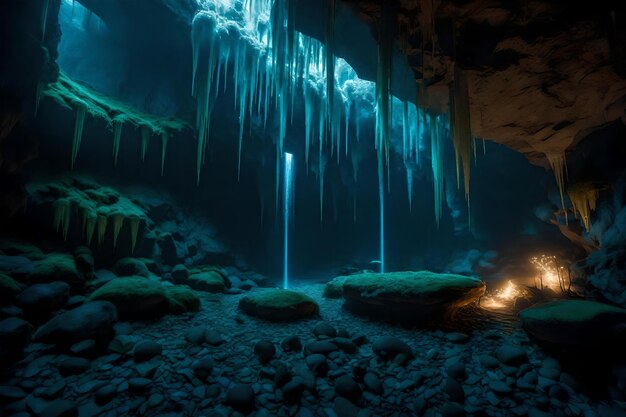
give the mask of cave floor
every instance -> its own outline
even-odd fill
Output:
[[[548,356],[527,337],[512,314],[487,312],[459,317],[458,326],[466,332],[416,329],[400,327],[355,316],[342,308],[342,300],[322,298],[323,284],[313,284],[294,287],[312,297],[320,304],[320,318],[292,323],[270,323],[242,315],[237,308],[241,295],[203,293],[202,306],[199,313],[177,316],[167,316],[155,322],[122,322],[115,327],[118,334],[126,334],[134,341],[154,341],[162,346],[163,352],[146,362],[136,363],[131,352],[124,354],[112,353],[92,359],[86,372],[62,377],[56,365],[64,356],[44,350],[46,345],[31,344],[11,377],[3,379],[0,385],[30,387],[28,396],[4,409],[6,416],[23,411],[37,415],[53,400],[69,400],[78,405],[79,417],[140,415],[153,416],[217,416],[240,415],[225,404],[227,391],[236,383],[250,384],[255,393],[252,415],[305,416],[463,416],[461,404],[469,415],[506,416],[592,416],[622,415],[615,405],[583,394],[575,378],[561,369],[558,362]],[[284,352],[279,346],[281,341],[289,336],[298,336],[304,345],[317,339],[312,331],[322,321],[338,329],[345,329],[351,336],[364,335],[369,339],[355,353],[333,352],[327,355],[328,374],[315,377],[309,370],[304,352]],[[297,401],[286,401],[287,386],[279,389],[275,381],[276,361],[262,366],[254,351],[255,344],[264,338],[276,344],[276,359],[308,385]],[[370,342],[381,336],[391,336],[406,342],[413,350],[415,358],[404,365],[378,360]],[[210,355],[215,362],[212,372],[204,381],[194,374],[193,363]],[[342,375],[353,375],[355,367],[376,376],[355,387],[339,387],[346,382]],[[188,335],[198,327],[209,329],[205,343],[193,344]],[[506,353],[524,351],[524,358],[505,359],[496,353],[497,348]],[[355,401],[347,401],[335,393],[357,390]],[[102,391],[109,391],[109,397],[103,404]],[[97,405],[95,392],[101,393]]]

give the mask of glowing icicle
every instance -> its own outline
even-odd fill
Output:
[[[86,215],[85,230],[85,238],[87,245],[90,245],[92,240],[95,229],[97,218],[93,213],[87,213]]]
[[[120,214],[115,214],[112,216],[113,224],[113,247],[116,247],[117,240],[122,227],[124,222],[124,216]]]
[[[442,216],[442,212],[444,193],[443,162],[441,144],[441,139],[439,134],[438,121],[438,117],[429,114],[429,121],[431,144],[431,158],[434,187],[434,200],[436,224],[439,227]]]
[[[70,220],[71,204],[69,200],[62,198],[55,201],[53,205],[53,225],[57,233],[62,232],[63,239],[66,240],[67,238],[69,228]]]
[[[41,38],[43,43],[44,38],[45,39],[47,23],[48,18],[49,4],[49,0],[43,0],[42,21],[42,36]]]
[[[324,222],[323,221],[323,211],[324,189],[324,180],[326,165],[326,157],[322,155],[320,149],[319,164],[319,197],[320,219],[320,223]]]
[[[83,105],[79,105],[76,111],[76,118],[73,138],[72,147],[72,153],[71,166],[73,169],[77,156],[81,143],[83,132],[85,118],[86,114],[86,110]]]
[[[568,218],[566,208],[565,209],[564,190],[565,184],[564,177],[566,161],[565,153],[550,153],[545,155],[548,160],[555,177],[556,182],[559,189],[560,196],[562,207],[564,213],[566,224],[568,224]]]
[[[595,211],[600,190],[599,188],[595,187],[593,183],[589,182],[576,184],[569,186],[568,193],[572,206],[575,215],[580,218],[586,230],[590,231],[590,217],[592,212]]]
[[[129,218],[131,237],[131,252],[134,252],[136,246],[138,234],[138,232],[141,220],[138,216],[131,216]]]
[[[165,130],[164,130],[161,135],[161,145],[162,143],[161,152],[161,176],[165,175],[164,174],[164,166],[167,147],[168,142],[169,138],[169,133]]]
[[[146,126],[142,126],[141,129],[141,161],[145,163],[145,157],[147,153],[148,146],[150,137],[150,129]]]
[[[335,97],[335,68],[334,45],[335,2],[335,0],[327,0],[325,40],[325,49],[326,81],[326,100],[328,104],[327,109],[327,120],[331,121],[334,117]],[[332,139],[335,126],[335,123],[330,122],[330,133],[329,135]]]
[[[288,278],[289,236],[289,229],[290,213],[293,202],[293,185],[294,180],[293,159],[292,154],[286,153],[284,155],[285,164],[284,179],[283,213],[284,221],[284,273],[283,288],[286,289],[289,287]]]
[[[101,245],[104,240],[104,238],[106,231],[108,220],[107,216],[103,214],[99,214],[97,218],[97,230],[98,244]]]
[[[379,157],[378,162],[378,180],[379,202],[379,219],[380,259],[380,272],[383,273],[385,272],[385,244],[384,221],[385,217],[384,212],[384,180],[383,176],[384,174],[383,159]]]
[[[452,136],[455,153],[456,166],[457,172],[457,185],[459,188],[461,164],[463,170],[465,198],[469,204],[471,157],[472,140],[470,118],[469,88],[468,84],[467,73],[455,65],[454,70],[454,82],[451,88],[450,100],[451,110],[451,120]]]
[[[406,165],[407,183],[407,191],[409,207],[409,210],[412,211],[412,204],[413,182],[413,170],[411,166],[410,165]]]
[[[123,122],[119,121],[114,122],[113,148],[113,152],[114,165],[117,165],[122,132],[123,126]]]

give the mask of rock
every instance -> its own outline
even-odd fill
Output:
[[[446,386],[445,391],[451,401],[459,403],[463,403],[465,399],[465,394],[464,390],[462,386],[459,382],[452,378],[448,378],[446,382]]]
[[[322,322],[317,324],[313,330],[313,334],[318,338],[333,338],[337,336],[337,332],[335,328],[329,324],[324,322]]]
[[[343,295],[346,301],[345,306],[352,311],[370,316],[374,318],[391,319],[396,321],[424,323],[433,320],[446,319],[452,317],[458,309],[477,300],[485,292],[485,283],[478,278],[452,274],[439,274],[428,271],[408,272],[380,273],[367,273],[352,275],[346,278],[343,287]]]
[[[562,347],[585,348],[598,346],[603,347],[622,344],[626,339],[626,310],[618,307],[593,301],[579,300],[557,300],[536,305],[519,313],[520,320],[524,329],[538,341]]]
[[[522,348],[518,346],[510,345],[505,345],[496,349],[495,353],[495,357],[502,363],[509,366],[518,366],[527,361],[528,360],[526,351]]]
[[[511,393],[512,391],[510,387],[506,384],[501,381],[495,380],[493,380],[489,382],[489,387],[490,389],[498,394],[503,395],[507,395]]]
[[[323,296],[326,298],[332,298],[330,299],[341,298],[343,295],[343,285],[347,277],[343,276],[339,276],[330,281],[325,284],[323,292]]]
[[[301,352],[303,347],[300,339],[297,335],[292,335],[282,340],[280,345],[282,350],[285,352],[297,352],[295,353]]]
[[[152,383],[150,379],[138,377],[128,379],[129,390],[136,394],[141,394],[148,390],[148,389]]]
[[[51,402],[44,408],[39,417],[78,417],[79,413],[77,404],[71,401],[65,400],[56,400]]]
[[[292,321],[317,316],[319,312],[319,308],[316,302],[306,295],[294,291],[281,289],[271,289],[251,293],[242,298],[239,303],[239,308],[246,314],[271,321]]]
[[[225,338],[223,337],[221,333],[214,329],[207,329],[204,336],[204,341],[210,345],[214,346],[218,346],[226,342]]]
[[[0,386],[0,404],[12,403],[13,402],[18,401],[26,397],[27,393],[21,388],[16,386]]]
[[[362,393],[361,389],[351,376],[345,375],[336,379],[334,384],[335,386],[335,391],[337,395],[344,397],[354,402],[355,402],[361,397]]]
[[[113,334],[113,325],[117,320],[117,313],[114,305],[105,301],[94,301],[82,305],[76,308],[60,314],[56,316],[39,328],[35,334],[34,340],[41,343],[48,343],[64,345],[71,345],[87,338],[93,339],[97,341],[102,340],[108,340]]]
[[[0,305],[6,304],[14,298],[21,290],[21,288],[17,281],[12,278],[4,273],[0,273]]]
[[[24,348],[27,346],[31,339],[31,325],[27,322],[19,318],[12,317],[0,321],[0,351],[0,366],[10,363],[14,359],[20,356]]]
[[[467,378],[467,374],[465,364],[461,362],[455,362],[448,367],[447,372],[448,376],[458,381],[462,381],[466,379]]]
[[[145,263],[138,259],[130,257],[126,257],[119,260],[115,263],[111,269],[118,277],[130,277],[134,276],[149,277],[151,273]]]
[[[299,377],[296,377],[291,380],[281,387],[284,397],[287,402],[293,402],[300,399],[303,392],[306,387],[303,379]]]
[[[462,405],[453,402],[449,402],[444,404],[441,408],[441,413],[442,417],[466,417],[466,412]]]
[[[498,360],[494,357],[490,355],[484,354],[483,354],[479,356],[479,360],[482,366],[489,369],[497,368],[500,364]]]
[[[178,264],[173,267],[171,272],[172,278],[175,282],[180,283],[184,283],[184,282],[189,276],[189,272],[187,268],[183,265],[182,264]]]
[[[236,384],[231,388],[227,391],[226,398],[226,404],[230,406],[234,409],[241,412],[246,413],[251,411],[255,406],[255,394],[253,388],[248,384]]]
[[[163,395],[156,393],[150,396],[148,400],[148,407],[151,408],[155,407],[161,404],[164,400],[164,399]]]
[[[56,282],[37,284],[28,287],[17,296],[15,301],[18,306],[22,308],[27,316],[32,317],[45,317],[64,306],[70,297],[70,286],[64,282],[58,281]]]
[[[382,394],[383,390],[382,384],[378,377],[372,372],[368,372],[364,375],[363,382],[364,386],[366,390],[375,394],[378,395]]]
[[[334,401],[332,410],[336,416],[341,417],[358,417],[360,410],[357,406],[350,401],[342,397],[337,397]]]
[[[74,257],[68,254],[56,253],[52,253],[36,263],[34,270],[29,274],[28,281],[31,283],[47,283],[59,281],[67,282],[72,288],[84,285],[84,276],[78,270],[74,261]]]
[[[377,338],[373,342],[372,349],[377,356],[383,360],[394,360],[399,355],[403,355],[406,360],[409,360],[413,358],[413,353],[410,347],[406,343],[401,340],[391,336],[385,336]]]
[[[169,303],[169,311],[174,314],[180,314],[188,312],[196,312],[200,310],[201,304],[200,298],[197,292],[186,286],[166,286],[165,290]]]
[[[117,335],[110,343],[108,347],[109,351],[121,354],[125,354],[131,351],[134,347],[137,342],[138,338],[136,336],[128,335]]]
[[[110,384],[108,384],[103,386],[96,391],[94,395],[96,404],[101,405],[107,404],[109,402],[114,398],[117,393],[117,387]]]
[[[264,364],[268,362],[275,357],[276,350],[274,345],[271,340],[261,340],[255,344],[254,349],[255,354],[258,358],[261,363]]]
[[[211,270],[207,271],[194,273],[189,276],[185,282],[193,289],[199,291],[204,291],[212,293],[224,293],[228,287],[225,276],[216,270]]]
[[[467,334],[458,332],[453,332],[451,333],[447,333],[446,335],[446,339],[451,342],[460,344],[465,343],[469,340],[469,336]]]
[[[94,276],[94,265],[95,263],[91,249],[85,246],[78,246],[74,251],[74,258],[75,264],[77,268],[83,275],[86,279],[91,280]]]
[[[335,337],[337,338],[332,339],[332,342],[337,345],[340,350],[349,354],[353,354],[357,351],[357,347],[355,343],[351,340],[347,338],[339,337]]]
[[[156,356],[161,355],[163,349],[160,343],[152,341],[144,341],[136,344],[133,351],[133,355],[135,362],[139,363],[147,361],[151,359]]]
[[[326,340],[322,340],[320,341],[316,341],[309,343],[305,346],[305,352],[308,354],[320,354],[327,355],[331,353],[339,350],[339,347],[334,343],[330,341]]]
[[[66,376],[81,374],[85,372],[90,366],[90,361],[84,358],[76,357],[65,357],[57,364],[58,368],[61,375]]]
[[[198,345],[202,344],[205,340],[205,336],[206,330],[204,326],[197,326],[188,329],[185,333],[185,339],[190,343],[194,345]]]
[[[306,362],[307,366],[315,375],[320,376],[325,376],[328,371],[329,367],[328,362],[325,356],[321,354],[313,354],[306,357]]]
[[[192,364],[192,368],[195,375],[201,378],[205,379],[210,376],[213,370],[215,363],[212,357],[208,355],[196,361]]]
[[[26,257],[22,256],[10,256],[0,255],[0,270],[14,278],[18,279],[29,276],[35,268],[35,263]]]

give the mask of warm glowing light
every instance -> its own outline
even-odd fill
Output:
[[[529,261],[537,268],[538,272],[539,288],[561,289],[563,280],[564,267],[559,267],[556,256],[552,256],[543,254],[532,258]]]
[[[511,304],[516,298],[522,295],[522,291],[510,280],[509,280],[504,288],[496,290],[492,293],[482,299],[480,304],[483,308],[492,309],[500,309],[505,308]]]

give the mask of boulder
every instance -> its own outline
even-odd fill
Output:
[[[209,270],[200,272],[192,273],[184,282],[193,289],[200,291],[204,291],[214,293],[220,293],[225,292],[227,288],[230,288],[230,283],[224,274],[217,270]]]
[[[236,410],[244,413],[248,413],[254,408],[255,404],[255,394],[253,389],[251,385],[247,384],[236,384],[227,391],[226,398],[226,404],[230,406]]]
[[[0,305],[4,304],[10,301],[20,292],[21,288],[17,281],[12,278],[6,274],[0,273]]]
[[[271,289],[251,293],[242,298],[239,303],[239,308],[244,312],[249,315],[272,321],[292,321],[317,316],[319,312],[319,307],[313,299],[304,294],[295,291],[283,289]]]
[[[35,268],[35,263],[26,257],[24,256],[12,256],[0,255],[0,271],[10,275],[14,278],[19,280],[20,278],[29,276],[33,272]]]
[[[196,312],[200,310],[201,303],[199,295],[197,292],[186,286],[166,286],[166,295],[169,301],[169,309],[171,313],[178,314],[188,312]]]
[[[18,357],[31,339],[31,325],[27,322],[21,319],[12,317],[0,321],[0,366],[3,366],[7,364],[12,360]]]
[[[117,276],[121,277],[138,276],[145,277],[149,277],[150,273],[148,268],[145,263],[138,259],[130,257],[126,257],[119,260],[113,265],[112,270]]]
[[[352,311],[378,318],[417,323],[428,322],[432,320],[447,319],[452,318],[458,309],[477,300],[485,292],[485,283],[478,278],[453,274],[440,274],[427,271],[416,272],[408,271],[407,272],[379,273],[364,273],[346,277],[343,286],[343,295],[346,301],[345,306]]]
[[[582,300],[557,300],[535,305],[519,313],[520,320],[523,327],[529,334],[539,341],[558,346],[567,347],[589,347],[598,346],[603,347],[619,345],[626,342],[626,309],[594,301]]]
[[[67,302],[70,296],[70,286],[64,282],[59,281],[48,283],[36,284],[27,288],[18,295],[15,300],[16,305],[23,309],[26,315],[30,317],[44,317],[64,306]]]
[[[372,349],[378,357],[384,360],[394,360],[399,355],[404,355],[405,360],[412,359],[414,355],[412,349],[403,341],[397,338],[390,336],[383,336],[375,339],[372,344]]]
[[[75,264],[74,257],[68,254],[60,253],[53,253],[38,261],[34,269],[30,274],[28,280],[32,283],[46,283],[58,281],[62,281],[67,283],[72,287],[84,285],[84,276],[80,273]]]
[[[324,287],[323,294],[324,298],[341,298],[343,294],[343,285],[347,277],[345,276],[339,276],[326,283]]]
[[[113,325],[117,320],[117,312],[115,307],[112,303],[105,301],[92,301],[56,316],[39,328],[33,337],[36,342],[65,345],[69,346],[77,342],[87,339],[93,339],[97,341],[106,340],[110,339],[113,335]]]

